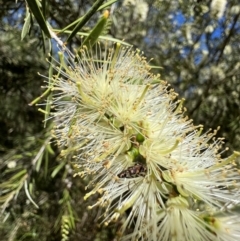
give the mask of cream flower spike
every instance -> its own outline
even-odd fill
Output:
[[[216,227],[208,220],[230,203],[238,203],[240,199],[239,190],[239,172],[233,160],[240,154],[235,152],[230,158],[222,159],[219,151],[222,145],[222,140],[213,138],[217,132],[202,134],[202,126],[195,126],[184,115],[181,101],[176,100],[177,94],[163,81],[159,80],[159,76],[151,75],[148,63],[139,51],[135,51],[128,47],[120,46],[115,46],[109,42],[98,43],[93,50],[83,48],[77,58],[65,47],[62,51],[62,59],[55,68],[59,72],[53,79],[53,90],[54,94],[52,118],[54,123],[54,131],[53,135],[62,151],[62,157],[70,157],[75,164],[78,176],[92,175],[92,180],[87,187],[92,189],[86,194],[85,199],[97,192],[101,195],[98,201],[91,207],[100,206],[105,208],[105,213],[102,218],[102,222],[106,225],[119,219],[124,223],[119,231],[119,240],[177,241],[232,240],[239,235],[235,227],[229,229],[233,214],[228,218],[226,223],[219,219],[220,226]],[[224,232],[228,229],[234,231]]]

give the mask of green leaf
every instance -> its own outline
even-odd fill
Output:
[[[99,37],[102,33],[104,30],[107,23],[107,22],[109,15],[109,11],[105,11],[103,15],[96,25],[90,33],[85,39],[82,44],[79,50],[84,46],[86,46],[88,50],[89,49],[95,44]]]
[[[52,148],[50,144],[49,143],[46,147],[47,150],[49,154],[54,155],[55,153]]]
[[[58,33],[66,32],[67,34],[67,31],[66,30],[70,28],[71,28],[77,24],[81,21],[82,21],[82,20],[84,16],[82,17],[81,17],[70,24],[64,28],[60,30],[58,30]],[[96,10],[99,11],[103,9],[108,7],[114,3],[118,1],[119,0],[111,0],[102,5]],[[71,33],[71,31],[68,31],[68,33]]]
[[[24,23],[23,28],[21,34],[21,39],[22,41],[29,32],[31,25],[31,15],[28,9],[28,7],[26,11],[26,16],[24,20]]]
[[[39,172],[41,165],[43,157],[43,153],[41,153],[38,158],[36,165],[36,172]]]
[[[99,7],[98,11],[108,7],[114,3],[118,1],[119,0],[111,0],[107,2],[100,7]]]
[[[97,0],[93,5],[89,11],[84,15],[82,19],[77,25],[69,36],[66,42],[69,42],[76,34],[87,22],[98,9],[102,4],[105,1],[103,0]],[[31,0],[27,0],[29,1]]]
[[[10,178],[9,181],[10,179],[12,183],[13,180],[14,182],[21,178],[23,177],[21,176],[23,176],[28,172],[26,171],[28,170],[24,169],[20,171]]]
[[[49,59],[50,57],[49,61],[50,65],[49,66],[48,75],[49,81],[48,85],[48,89],[52,91],[49,92],[49,94],[47,98],[47,104],[45,109],[46,113],[44,119],[45,120],[44,124],[44,128],[46,128],[47,122],[47,121],[49,117],[51,106],[53,94],[52,94],[53,78],[53,68],[52,64],[53,60],[52,55],[52,49],[51,47],[51,53]],[[52,48],[51,43],[50,43],[49,47],[50,45]]]
[[[56,167],[53,171],[51,175],[52,178],[54,178],[63,167],[64,167],[66,163],[64,162],[62,162],[57,166]]]
[[[131,47],[132,45],[128,43],[118,39],[108,36],[99,36],[100,41],[101,40],[105,40],[121,44],[122,45],[128,46]],[[82,36],[87,36],[90,34],[88,33],[82,32],[78,32],[77,35]],[[53,29],[54,31],[55,32],[59,34],[60,33],[64,31],[57,29]],[[67,30],[65,30],[64,33],[71,33],[71,31]]]
[[[43,15],[39,7],[39,4],[37,0],[26,0],[30,9],[32,13],[36,19],[39,25],[42,30],[46,35],[47,37],[51,38],[51,35],[48,28],[47,24]]]

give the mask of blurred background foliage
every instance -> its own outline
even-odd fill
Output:
[[[43,128],[43,114],[37,111],[38,107],[27,105],[44,91],[41,87],[46,85],[44,78],[36,74],[39,72],[43,75],[48,76],[49,67],[46,59],[50,51],[56,56],[57,49],[54,40],[49,40],[41,30],[35,18],[30,18],[30,30],[21,42],[21,35],[26,15],[26,2],[12,0],[6,1],[0,0],[0,13],[1,17],[0,28],[0,142],[0,236],[2,241],[27,240],[39,240],[43,241],[66,240],[75,241],[116,240],[118,223],[108,227],[99,226],[100,211],[96,208],[88,211],[87,206],[92,205],[97,196],[87,201],[83,201],[87,179],[73,178],[73,172],[70,160],[62,160],[54,143],[49,144],[51,125]],[[116,2],[106,8],[111,12],[107,30],[103,33],[108,37],[113,37],[125,41],[142,50],[147,58],[152,59],[149,64],[162,67],[153,69],[153,73],[160,73],[162,79],[167,80],[181,97],[186,99],[187,115],[197,124],[203,124],[205,129],[221,127],[218,135],[224,137],[229,151],[240,150],[240,4],[238,0],[229,0],[223,15],[219,18],[219,13],[211,7],[211,1],[205,0],[175,0],[171,1],[155,0],[125,0]],[[40,9],[54,30],[61,30],[87,13],[96,1],[57,0],[43,1]],[[94,27],[103,11],[97,11],[92,16],[80,30],[87,33]],[[71,49],[79,47],[83,41],[82,37],[75,35],[66,45]],[[69,36],[69,32],[63,32],[59,35],[64,42]],[[71,32],[74,26],[67,29]],[[105,4],[111,1],[101,1]]]

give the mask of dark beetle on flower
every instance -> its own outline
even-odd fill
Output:
[[[124,170],[116,176],[118,176],[120,178],[133,178],[142,176],[143,178],[146,175],[147,171],[147,170],[146,166],[143,165],[139,163],[137,163],[133,166],[129,167],[125,170]]]

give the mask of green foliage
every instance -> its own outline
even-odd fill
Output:
[[[107,10],[100,19],[96,25],[91,31],[89,34],[84,40],[79,50],[84,46],[85,46],[89,49],[91,49],[98,39],[100,35],[104,32],[106,33],[106,26],[110,26],[106,23],[108,23],[108,20],[109,14]]]
[[[45,19],[43,15],[43,13],[40,8],[41,4],[38,0],[26,0],[29,8],[30,8],[32,14],[33,14],[42,30],[46,35],[49,39],[51,36],[51,35]],[[29,22],[24,22],[27,23]]]

